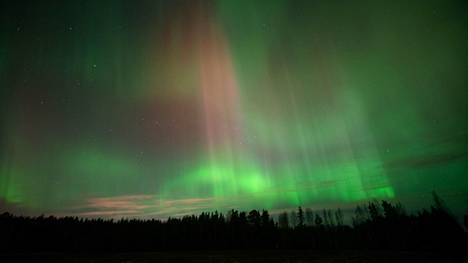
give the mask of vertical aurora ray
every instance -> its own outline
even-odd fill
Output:
[[[201,38],[199,43],[198,52],[200,79],[201,100],[203,111],[207,150],[209,157],[208,167],[207,171],[211,176],[214,189],[214,196],[221,196],[228,192],[225,189],[228,183],[232,189],[236,192],[237,184],[234,177],[235,157],[242,136],[239,117],[239,106],[236,81],[227,47],[226,41],[215,24],[211,20],[213,18],[208,18],[204,21],[201,21],[198,36]],[[217,169],[220,165],[227,169],[223,170]],[[219,156],[221,153],[224,157]]]
[[[260,173],[248,150],[244,145],[245,141],[236,76],[232,63],[229,47],[227,41],[213,16],[213,12],[207,3],[201,3],[200,7],[190,10],[189,19],[186,24],[191,25],[181,31],[179,26],[175,25],[170,26],[172,30],[169,35],[179,36],[190,44],[185,44],[187,55],[183,65],[191,65],[191,71],[196,71],[194,82],[198,93],[192,94],[198,101],[201,126],[200,133],[202,143],[200,147],[201,155],[192,167],[187,169],[177,178],[167,183],[166,190],[170,195],[182,191],[191,198],[195,196],[205,196],[214,197],[213,208],[225,206],[222,202],[226,197],[257,193],[267,186],[265,177]],[[172,46],[182,45],[176,39],[169,40]],[[179,65],[178,70],[183,66]]]

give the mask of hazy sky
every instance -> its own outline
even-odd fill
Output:
[[[431,191],[436,190],[456,214],[468,213],[468,15],[468,1],[278,1],[274,0],[190,1],[2,1],[0,7],[0,210],[23,214],[44,214],[115,217],[164,217],[211,210],[266,208],[274,211],[300,205],[317,209],[324,207],[351,207],[358,203],[374,199],[400,200],[410,209],[429,205]]]

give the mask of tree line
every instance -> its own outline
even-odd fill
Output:
[[[275,221],[267,210],[252,210],[248,212],[232,210],[225,214],[217,212],[209,212],[164,220],[152,219],[148,220],[132,219],[88,219],[73,217],[64,217],[58,218],[53,216],[25,217],[4,213],[0,215],[0,252],[37,252],[41,251],[68,252],[95,252],[146,251],[192,249],[313,249],[321,250],[338,249],[384,249],[446,251],[461,253],[467,248],[467,236],[463,228],[451,214],[437,195],[433,193],[434,203],[431,207],[412,214],[407,213],[401,204],[387,201],[374,201],[357,206],[351,219],[351,224],[345,224],[342,210],[325,209],[318,211],[300,207],[295,211],[280,213]]]

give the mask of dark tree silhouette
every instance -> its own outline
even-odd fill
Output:
[[[381,212],[381,208],[379,203],[375,201],[371,202],[369,202],[368,207],[369,214],[372,221],[375,221],[373,222],[380,220],[382,217]]]
[[[315,216],[315,224],[317,227],[321,227],[323,222],[323,220],[320,216],[320,215],[316,213]]]
[[[305,214],[301,206],[291,213],[284,211],[278,215],[278,225],[274,222],[267,210],[252,210],[248,213],[241,211],[231,210],[225,215],[216,211],[184,216],[180,218],[170,218],[165,221],[153,219],[149,220],[127,219],[116,220],[90,219],[71,217],[57,218],[52,216],[26,217],[4,213],[0,215],[0,252],[12,252],[16,253],[31,252],[109,252],[150,251],[180,249],[250,249],[254,248],[269,249],[387,249],[435,251],[460,255],[466,250],[467,237],[462,227],[453,216],[438,195],[433,195],[434,203],[430,208],[411,214],[406,213],[400,203],[395,204],[385,200],[380,202],[371,202],[364,206],[356,206],[352,227],[344,224],[344,217],[341,210],[324,209],[322,213],[313,213],[311,209],[305,208]],[[298,224],[289,224],[289,220],[294,218]]]
[[[298,207],[297,218],[298,222],[297,227],[300,227],[301,228],[305,226],[304,221],[305,221],[304,217],[304,213],[301,206]]]
[[[256,210],[251,210],[249,213],[247,218],[250,225],[252,225],[256,227],[259,227],[261,224],[261,217],[260,213]]]
[[[329,225],[330,226],[335,226],[334,217],[331,209],[327,209],[326,211],[328,219]]]
[[[336,225],[339,226],[343,226],[344,224],[344,217],[342,212],[340,208],[338,208],[335,212],[335,217]]]
[[[298,216],[296,211],[295,210],[291,210],[293,211],[290,211],[289,220],[290,226],[293,228],[297,227],[298,223]]]
[[[357,207],[355,209],[354,215],[352,219],[353,226],[356,226],[365,223],[369,218],[367,211],[368,210],[364,208],[359,205],[357,205]]]
[[[278,219],[279,227],[285,229],[283,228],[287,228],[289,227],[289,223],[288,214],[287,212],[282,212],[281,214],[280,212]]]
[[[330,227],[329,215],[327,209],[323,209],[322,212],[323,219],[324,225],[328,227],[329,225]]]
[[[306,208],[305,211],[306,225],[309,226],[313,226],[314,224],[314,214],[312,209],[308,208]]]

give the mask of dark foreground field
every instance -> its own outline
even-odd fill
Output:
[[[146,253],[99,254],[55,254],[51,253],[43,254],[13,254],[0,256],[0,262],[70,262],[83,263],[87,262],[98,263],[113,262],[126,263],[175,262],[240,262],[298,262],[337,263],[341,262],[352,263],[374,263],[409,262],[413,263],[426,262],[468,262],[468,258],[420,252],[366,251],[355,251],[323,252],[292,250],[284,251],[275,251],[266,250],[262,251],[193,251],[189,252],[185,251],[181,252],[174,251],[168,252]]]

